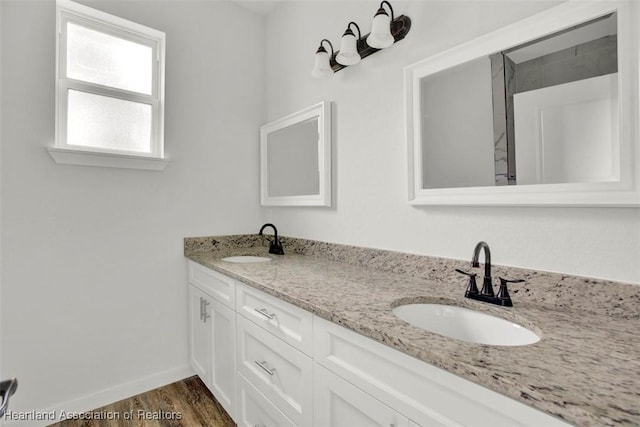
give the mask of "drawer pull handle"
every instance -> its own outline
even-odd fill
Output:
[[[267,365],[266,361],[261,361],[263,362],[257,361],[255,361],[256,364],[271,376],[273,376],[276,370],[277,369],[273,368],[270,369]]]
[[[262,315],[268,319],[271,320],[276,316],[275,313],[269,314],[266,308],[259,308],[261,309],[255,308],[255,311]]]

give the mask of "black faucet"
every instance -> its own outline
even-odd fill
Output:
[[[500,287],[497,295],[494,295],[491,273],[491,259],[490,248],[486,242],[482,241],[475,246],[471,263],[472,267],[476,268],[480,266],[479,260],[480,251],[484,249],[485,258],[483,284],[482,290],[479,293],[476,282],[477,273],[471,273],[458,269],[456,271],[469,277],[469,283],[465,293],[465,297],[476,300],[498,305],[511,307],[513,304],[508,292],[507,283],[517,283],[524,282],[524,279],[508,280],[500,277]]]
[[[483,241],[481,241],[475,246],[472,258],[471,265],[472,267],[477,268],[480,266],[479,261],[480,250],[484,250],[485,260],[484,267],[484,271],[483,286],[481,292],[481,294],[490,296],[494,296],[491,274],[491,256],[490,249],[487,243]]]
[[[270,241],[269,253],[274,254],[280,255],[284,255],[284,251],[281,243],[278,237],[278,233],[275,225],[270,223],[266,223],[260,228],[259,235],[262,236],[263,234],[263,230],[267,227],[271,227],[274,232],[274,239]]]

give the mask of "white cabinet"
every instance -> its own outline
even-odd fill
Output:
[[[233,280],[196,264],[190,261],[189,266],[190,330],[189,334],[190,356],[190,362],[193,369],[232,418],[235,416],[235,326],[236,322],[235,311],[228,304],[235,302],[235,284]]]
[[[396,427],[459,426],[568,426],[560,420],[377,342],[312,314],[300,308],[199,265],[189,262],[190,332],[190,358],[192,367],[239,426],[251,427],[326,427],[391,426]]]
[[[315,398],[314,427],[409,427],[409,420],[378,400],[316,363],[314,367],[314,394]]]

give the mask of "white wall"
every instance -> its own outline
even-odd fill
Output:
[[[263,220],[259,206],[258,129],[262,123],[264,99],[263,52],[264,19],[231,3],[164,1],[82,1],[88,5],[167,32],[166,105],[165,144],[171,162],[164,172],[157,172],[62,165],[54,163],[45,149],[54,139],[55,2],[47,1],[2,1],[1,45],[2,59],[2,150],[1,157],[2,223],[1,308],[2,374],[19,378],[20,389],[11,402],[12,411],[63,409],[66,401],[72,409],[90,409],[146,387],[151,388],[188,373],[186,267],[182,253],[184,236],[257,232]]]
[[[337,183],[334,208],[270,208],[268,216],[284,235],[468,260],[476,241],[485,240],[491,245],[494,262],[499,264],[640,283],[640,214],[638,209],[477,207],[412,207],[407,204],[406,151],[403,93],[403,67],[416,61],[543,10],[555,4],[542,1],[464,1],[392,2],[397,15],[404,14],[412,19],[411,31],[403,41],[323,80],[316,80],[310,77],[314,54],[322,38],[329,38],[338,49],[339,39],[349,21],[356,21],[365,33],[369,32],[371,19],[380,2],[372,1],[343,2],[285,2],[267,19],[267,120],[273,120],[322,100],[334,101],[335,150],[334,177]]]

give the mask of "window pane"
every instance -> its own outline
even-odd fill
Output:
[[[152,79],[153,51],[151,47],[86,28],[68,21],[67,26],[67,77],[75,79],[150,95],[152,94]]]
[[[67,145],[112,149],[151,153],[151,135],[152,109],[151,105],[140,103],[73,90],[68,91]]]

